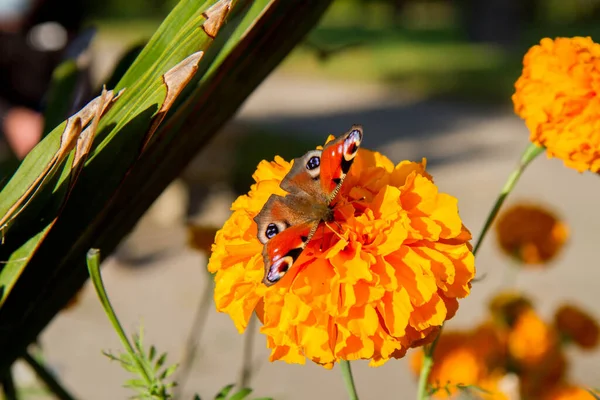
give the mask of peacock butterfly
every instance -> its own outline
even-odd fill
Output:
[[[288,193],[284,198],[273,193],[254,219],[257,225],[257,237],[264,246],[263,255],[265,270],[263,282],[266,286],[271,286],[282,278],[298,258],[316,231],[320,223],[334,221],[334,207],[332,203],[339,191],[357,153],[362,140],[363,132],[362,126],[354,124],[349,131],[324,145],[323,150],[313,150],[294,160],[292,167],[279,186]]]

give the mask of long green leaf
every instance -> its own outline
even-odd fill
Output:
[[[82,284],[87,277],[82,262],[88,247],[100,247],[105,255],[110,252],[161,192],[180,172],[202,146],[232,116],[247,97],[314,25],[330,3],[326,0],[282,0],[245,2],[238,0],[223,28],[227,42],[222,44],[219,33],[213,41],[220,49],[208,48],[196,77],[183,93],[150,141],[146,141],[147,132],[166,95],[166,90],[162,83],[162,75],[181,58],[172,56],[178,51],[172,46],[178,43],[190,50],[190,42],[213,44],[202,28],[205,17],[198,18],[198,13],[209,9],[203,1],[183,0],[166,20],[144,50],[117,87],[127,87],[123,97],[101,121],[98,133],[98,144],[91,154],[58,219],[42,241],[30,241],[37,231],[30,227],[16,224],[7,236],[7,243],[20,241],[19,247],[27,247],[32,255],[0,311],[0,374],[39,332]],[[59,181],[54,187],[60,190],[65,181]],[[5,199],[3,191],[0,195],[0,207]],[[25,169],[35,171],[30,161]],[[145,58],[156,61],[149,67]],[[16,250],[13,246],[5,259]],[[53,138],[53,131],[46,140]]]

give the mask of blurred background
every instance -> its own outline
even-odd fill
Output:
[[[341,134],[355,122],[365,125],[364,146],[385,153],[392,161],[428,159],[428,168],[440,190],[457,197],[465,225],[477,236],[491,205],[529,140],[525,125],[512,112],[511,96],[526,50],[544,37],[569,36],[595,36],[600,29],[600,0],[336,0],[315,30],[253,94],[236,116],[162,195],[115,254],[108,259],[104,269],[106,288],[127,331],[144,324],[147,341],[168,352],[170,363],[184,360],[186,377],[180,377],[180,398],[191,398],[195,391],[208,398],[227,384],[241,381],[243,353],[252,360],[248,381],[257,396],[271,396],[276,399],[346,399],[339,370],[327,371],[316,365],[269,364],[265,338],[259,334],[240,336],[227,316],[216,313],[210,302],[210,278],[205,271],[208,253],[189,246],[188,224],[204,226],[204,249],[208,248],[215,230],[228,218],[231,201],[249,189],[257,162],[280,155],[289,160],[324,142],[328,134]],[[47,105],[48,83],[57,64],[70,57],[85,65],[75,105],[87,102],[90,88],[109,81],[115,66],[129,51],[149,37],[177,1],[173,0],[0,0],[0,160],[3,182],[46,130],[41,113]],[[594,294],[600,273],[596,260],[600,214],[594,213],[600,193],[597,177],[568,170],[559,161],[540,158],[527,171],[508,203],[524,199],[546,205],[564,220],[573,233],[569,245],[547,269],[524,270],[510,283],[529,294],[542,315],[550,317],[557,304],[567,301],[584,307],[600,318],[600,308]],[[122,386],[128,375],[100,351],[121,349],[90,284],[86,285],[74,304],[59,315],[42,335],[41,344],[47,363],[81,399],[122,399],[132,394]],[[493,233],[486,240],[477,259],[478,275],[486,277],[473,285],[473,294],[463,302],[450,327],[468,327],[484,318],[490,296],[507,285],[506,274],[511,262],[497,249]],[[414,398],[417,383],[405,359],[374,369],[356,362],[355,377],[361,398]],[[600,354],[569,352],[570,374],[577,383],[600,386]],[[45,396],[26,367],[17,366],[17,384],[28,389],[33,399]],[[188,356],[195,340],[199,343],[193,361]]]

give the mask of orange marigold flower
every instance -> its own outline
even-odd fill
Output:
[[[530,265],[546,263],[553,259],[560,251],[568,238],[568,227],[549,211],[539,206],[527,204],[518,204],[508,209],[500,215],[496,224],[496,230],[497,238],[500,248],[508,255],[515,258],[522,263]]]
[[[267,287],[262,283],[264,269],[261,244],[257,238],[257,227],[253,220],[272,193],[285,195],[279,184],[291,167],[290,163],[277,156],[274,162],[261,162],[253,176],[256,182],[247,195],[240,196],[232,205],[233,214],[217,234],[208,267],[215,274],[215,302],[218,311],[229,313],[240,333],[244,331],[254,310],[264,325],[261,330],[267,337],[267,346],[272,349],[270,360],[283,360],[290,363],[304,363],[306,358],[330,369],[337,360],[369,359],[375,367],[392,358],[402,357],[409,347],[431,342],[444,321],[452,317],[458,308],[458,299],[468,295],[475,272],[469,232],[462,224],[454,197],[440,193],[425,169],[425,163],[402,162],[396,166],[382,154],[361,149],[342,186],[336,206],[336,222],[344,233],[342,239],[328,228],[319,229],[288,273],[275,285]]]
[[[563,305],[555,312],[555,327],[560,333],[584,349],[591,349],[597,346],[599,341],[600,331],[599,325],[594,318],[579,308],[569,305]]]
[[[474,385],[487,375],[487,371],[484,361],[479,355],[476,348],[470,344],[471,336],[470,332],[444,332],[438,340],[434,354],[434,363],[429,378],[429,384],[433,386],[447,386],[451,393],[457,392],[456,385]],[[417,377],[422,365],[424,354],[421,348],[411,357],[411,367]],[[440,395],[445,394],[440,391]]]
[[[548,358],[554,354],[558,346],[558,339],[556,333],[552,326],[545,323],[536,313],[533,309],[529,309],[520,313],[510,331],[507,338],[509,355],[522,369],[528,369],[535,368],[541,364],[546,362]]]
[[[458,385],[473,385],[491,392],[481,398],[488,399],[502,399],[507,398],[498,390],[498,383],[504,374],[502,364],[503,358],[499,356],[502,350],[496,335],[490,330],[490,326],[483,325],[472,331],[444,331],[437,343],[434,354],[434,362],[428,382],[431,386],[439,389],[436,393],[436,397],[445,398],[449,394],[458,393]],[[423,350],[420,349],[411,356],[411,368],[414,374],[418,377],[423,361],[424,355]],[[479,397],[483,393],[477,392]]]
[[[516,114],[523,118],[530,132],[530,139],[533,143],[546,147],[548,156],[560,158],[568,166],[581,172],[588,170],[595,172],[600,171],[600,103],[598,95],[600,87],[600,45],[593,42],[590,37],[576,37],[570,38],[542,39],[539,45],[533,46],[524,57],[522,74],[515,84],[516,91],[512,97]]]

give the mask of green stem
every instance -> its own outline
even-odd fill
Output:
[[[525,150],[522,155],[516,169],[510,174],[486,220],[481,232],[474,247],[473,254],[477,253],[483,241],[494,221],[498,213],[506,198],[514,188],[527,166],[540,154],[546,149],[531,143]],[[418,400],[422,400],[427,399],[427,385],[433,364],[433,354],[439,338],[443,329],[443,324],[437,336],[430,346],[426,347],[424,357],[423,363],[421,368],[418,386]]]
[[[75,399],[56,378],[52,372],[41,362],[35,358],[29,353],[25,352],[22,357],[23,359],[36,374],[38,377],[52,393],[57,398],[61,400],[73,400]]]
[[[350,362],[346,360],[340,361],[340,366],[345,384],[350,400],[357,400],[359,399],[354,382],[353,376],[352,374]]]
[[[100,251],[97,249],[90,249],[87,254],[87,264],[89,273],[100,301],[113,327],[120,339],[122,344],[136,364],[137,368],[142,375],[149,388],[152,385],[153,381],[151,375],[144,366],[127,337],[114,311],[106,292],[100,272]]]
[[[419,381],[418,385],[417,400],[424,400],[428,398],[427,392],[427,388],[428,378],[430,373],[433,366],[433,358],[430,356],[425,356],[423,362],[420,373]]]
[[[493,223],[498,213],[506,198],[514,188],[525,169],[535,158],[545,150],[545,147],[540,147],[534,144],[529,144],[523,153],[517,167],[509,176],[488,216],[476,243],[474,247],[473,254],[477,253],[486,235]]]
[[[17,390],[16,389],[12,372],[12,368],[8,368],[6,375],[2,379],[2,387],[5,400],[18,400]]]
[[[433,342],[429,345],[425,347],[424,352],[424,358],[420,373],[418,387],[417,400],[424,400],[428,398],[427,387],[428,382],[431,371],[434,363],[433,356],[437,344],[442,332],[443,326],[442,326],[436,337]]]

